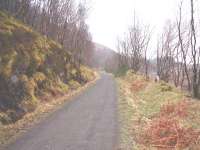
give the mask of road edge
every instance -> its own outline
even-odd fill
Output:
[[[55,112],[63,107],[63,105],[71,101],[72,101],[75,96],[78,96],[90,87],[94,85],[100,78],[100,73],[98,72],[94,72],[95,74],[95,78],[79,88],[61,97],[57,98],[53,98],[50,102],[46,103],[41,103],[41,105],[33,112],[26,115],[21,119],[14,124],[9,125],[5,126],[0,126],[1,129],[2,127],[2,131],[0,128],[0,134],[6,134],[7,132],[7,136],[0,139],[0,149],[2,149],[6,147],[24,134],[30,129],[44,120],[49,116]]]

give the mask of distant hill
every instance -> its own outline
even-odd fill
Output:
[[[118,66],[118,56],[119,54],[113,50],[103,45],[96,43],[94,43],[94,48],[95,46],[94,51],[92,57],[92,61],[93,65],[92,66],[96,68],[103,69],[104,69],[109,72],[112,72],[116,70]]]
[[[91,61],[92,63],[92,65],[91,66],[99,69],[106,70],[108,72],[114,72],[118,71],[119,63],[119,58],[120,54],[115,51],[114,50],[103,45],[98,43],[94,43],[94,48]],[[156,75],[157,59],[155,58],[153,59],[149,59],[148,62],[148,70],[150,75]],[[145,73],[144,57],[143,59],[142,57],[141,62],[141,66],[140,71],[141,73]]]

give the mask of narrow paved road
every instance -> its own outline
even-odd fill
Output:
[[[112,75],[104,74],[100,78],[95,85],[89,88],[79,96],[76,97],[71,101],[65,104],[62,109],[57,111],[42,122],[37,125],[12,144],[5,149],[8,150],[115,150],[117,145],[118,134],[117,111],[117,99],[115,85]]]

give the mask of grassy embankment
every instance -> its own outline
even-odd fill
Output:
[[[199,138],[200,132],[200,117],[199,119],[200,111],[200,102],[189,97],[189,96],[173,86],[163,82],[156,83],[153,81],[146,81],[144,77],[140,75],[137,75],[129,71],[125,76],[117,78],[117,80],[119,87],[119,106],[121,129],[121,135],[120,148],[126,150],[144,150],[142,149],[153,150],[159,149],[168,150],[178,150],[189,149],[196,150],[200,149],[200,142]]]
[[[75,63],[72,63],[70,54],[57,43],[41,35],[14,18],[0,11],[0,144],[5,142],[17,132],[21,131],[28,124],[34,122],[35,118],[40,114],[51,111],[56,105],[63,103],[65,99],[76,92],[73,91],[80,91],[89,82],[95,79],[96,75],[94,71],[82,65],[79,69]]]

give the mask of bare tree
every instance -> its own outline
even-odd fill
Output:
[[[148,77],[149,73],[148,74],[149,70],[149,63],[147,58],[147,54],[149,46],[149,45],[151,38],[151,33],[149,29],[149,25],[148,27],[146,27],[145,35],[146,39],[145,41],[146,41],[144,49],[144,58],[145,72],[146,79],[150,78]]]
[[[87,27],[86,21],[88,10],[88,5],[86,0],[81,0],[77,7],[74,0],[0,0],[0,9],[6,10],[19,19],[24,22],[30,25],[39,32],[48,37],[60,43],[66,50],[72,53],[74,62],[77,62],[77,66],[80,66],[80,62],[81,63],[89,64],[89,60],[84,57],[89,56],[92,51],[93,47],[92,38],[89,32],[88,25]]]
[[[138,72],[141,68],[142,64],[143,65],[145,66],[146,74],[148,73],[148,69],[147,52],[150,39],[151,35],[148,26],[144,26],[139,23],[140,22],[136,20],[136,16],[135,15],[134,20],[132,27],[131,25],[128,31],[125,35],[123,39],[123,40],[118,41],[118,48],[120,52],[120,60],[122,65],[127,65],[128,67],[136,72]],[[146,61],[143,61],[144,60]]]
[[[180,4],[179,9],[179,18],[177,19],[177,23],[178,37],[179,45],[180,43],[181,57],[183,62],[184,68],[183,79],[184,81],[184,75],[186,75],[188,88],[189,92],[191,89],[191,83],[189,74],[187,62],[187,58],[189,46],[188,42],[189,40],[184,42],[183,44],[183,34],[187,31],[182,31],[181,24],[182,26],[182,6],[183,0]],[[185,38],[188,39],[187,37]],[[182,83],[184,82],[183,80]],[[189,35],[185,35],[187,36]]]
[[[170,81],[171,74],[173,70],[173,65],[176,63],[174,59],[174,52],[177,47],[177,45],[175,41],[176,36],[174,30],[174,26],[171,22],[167,22],[163,33],[161,37],[161,42],[160,40],[158,41],[157,52],[157,72],[160,79],[165,81],[168,82]]]
[[[129,49],[128,44],[126,38],[126,37],[122,40],[118,39],[117,48],[119,54],[118,58],[119,56],[118,60],[119,64],[119,68],[126,67],[130,66],[129,65],[129,58],[130,58],[128,53]]]
[[[191,13],[190,24],[191,34],[190,39],[192,59],[192,64],[193,68],[192,66],[193,74],[192,78],[193,84],[192,82],[193,86],[193,93],[195,97],[199,98],[200,96],[200,77],[199,60],[199,49],[196,48],[197,41],[195,25],[194,14],[194,4],[193,0],[190,0],[191,8]]]

